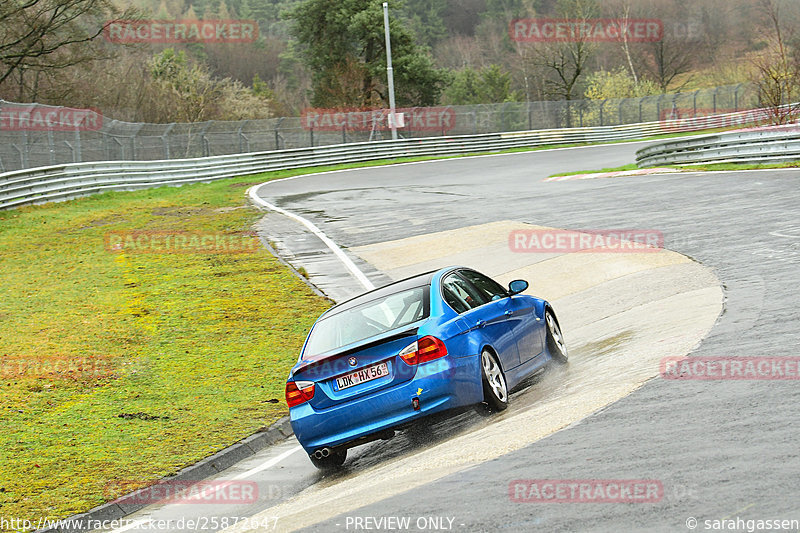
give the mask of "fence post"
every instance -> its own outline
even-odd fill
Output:
[[[250,120],[246,120],[242,122],[237,131],[237,135],[239,147],[239,153],[243,153],[243,136],[242,131],[245,126],[249,121]]]
[[[570,100],[566,100],[566,127],[570,127],[572,126],[571,117],[571,102]]]
[[[107,131],[102,131],[102,140],[105,160],[111,160],[110,152],[110,148],[109,141],[110,132],[114,130],[113,126],[116,121],[115,119],[111,121],[111,124],[107,126]],[[105,120],[103,125],[106,126]]]
[[[80,130],[81,130],[81,126],[86,120],[88,116],[84,115],[79,123],[75,124],[75,150],[76,162],[82,162],[82,148]]]
[[[140,123],[138,128],[135,130],[131,136],[132,156],[132,160],[138,160],[138,154],[136,144],[136,137],[139,131],[144,127],[145,123]]]
[[[620,99],[620,102],[618,108],[619,124],[623,124],[622,107],[625,100],[626,99]]]
[[[604,106],[607,101],[607,99],[605,99],[601,102],[600,107],[600,127],[604,126]]]
[[[51,165],[55,165],[55,153],[54,138],[52,129],[48,129],[47,132],[48,143],[49,159]]]
[[[27,130],[23,130],[23,135],[24,145],[21,154],[22,168],[29,168],[29,157],[30,149],[29,136]]]
[[[639,98],[638,107],[638,112],[639,122],[642,123],[643,121],[643,103],[646,97],[641,97]]]
[[[527,101],[526,104],[527,108],[528,120],[528,130],[532,130],[532,112],[531,105],[530,101]]]
[[[75,147],[74,145],[75,162],[82,162],[82,151],[80,131],[80,126],[76,124],[75,135]]]
[[[346,125],[343,124],[342,127],[342,143],[345,144],[347,143],[346,130]]]
[[[31,146],[30,137],[27,129],[23,129],[24,149],[25,150],[24,157],[24,168],[31,168],[31,166],[37,166],[31,164],[30,158],[31,150]],[[35,109],[39,104],[34,103],[31,107]]]
[[[120,150],[121,154],[119,160],[125,160],[125,145],[120,142],[118,138],[116,136],[111,138],[112,141],[116,143]],[[74,157],[74,153],[75,153],[74,149],[71,144],[65,142],[70,148],[73,152],[73,159],[75,159]]]
[[[735,86],[734,95],[734,111],[738,111],[738,94],[739,90],[743,84],[739,83],[741,84],[739,84]]]
[[[166,160],[170,159],[170,144],[168,136],[170,132],[174,127],[176,123],[170,123],[164,131],[160,136],[164,149],[164,155]]]
[[[206,133],[211,124],[216,121],[211,120],[206,122],[202,129],[200,134],[201,138],[201,148],[203,156],[205,157],[210,155],[210,146],[208,141],[206,137]]]
[[[20,159],[20,169],[24,169],[27,168],[26,163],[25,151],[21,148],[15,144],[12,143],[11,146],[15,149],[16,149],[19,155]]]
[[[314,147],[314,132],[313,127],[311,127],[309,128],[310,138],[310,146],[313,147]]]
[[[717,108],[717,96],[718,88],[715,88],[713,94],[713,113],[716,114]]]
[[[699,89],[694,92],[693,99],[693,118],[696,118],[697,108],[697,98],[700,91]]]

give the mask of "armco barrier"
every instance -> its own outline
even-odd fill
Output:
[[[213,180],[261,173],[268,171],[406,157],[452,155],[561,144],[587,143],[637,139],[659,134],[680,132],[734,124],[753,115],[753,110],[701,118],[696,122],[683,119],[625,125],[516,132],[342,144],[318,147],[195,158],[154,161],[113,161],[64,164],[16,171],[0,174],[0,209],[53,201],[64,200],[112,190],[130,190]]]
[[[675,164],[694,165],[712,163],[734,163],[749,164],[800,161],[800,124],[747,131],[742,131],[695,137],[695,138],[663,142],[643,148],[637,152],[636,162],[638,167],[650,167]]]
[[[214,120],[190,123],[150,123],[125,121],[138,115],[131,109],[105,110],[117,118],[102,114],[102,110],[76,109],[32,103],[17,103],[0,100],[0,173],[60,164],[108,161],[148,161],[202,157],[326,146],[388,139],[392,137],[386,125],[387,109],[351,110],[335,109],[307,109],[299,116],[291,116],[230,121]],[[443,136],[478,135],[525,130],[607,126],[726,113],[758,107],[758,94],[754,85],[748,83],[676,93],[627,98],[536,101],[412,108],[405,110],[405,126],[397,132],[404,139]]]

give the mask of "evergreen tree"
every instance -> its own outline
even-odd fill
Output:
[[[306,0],[293,11],[293,34],[304,47],[304,57],[313,74],[313,105],[321,107],[385,107],[388,103],[388,93],[386,85],[386,57],[382,6],[380,2],[372,2],[366,5],[362,0]],[[416,45],[411,33],[394,14],[390,18],[390,27],[397,106],[433,106],[438,99],[446,74],[436,69],[430,56]]]

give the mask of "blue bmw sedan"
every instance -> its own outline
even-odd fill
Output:
[[[555,313],[546,300],[520,294],[528,288],[528,282],[516,279],[506,288],[477,271],[462,267],[450,267],[408,278],[371,291],[332,307],[316,321],[306,340],[297,364],[292,368],[285,391],[294,433],[316,467],[324,469],[343,465],[349,448],[374,440],[390,438],[397,431],[426,416],[473,405],[491,412],[506,409],[510,391],[550,362],[567,363],[567,351]]]

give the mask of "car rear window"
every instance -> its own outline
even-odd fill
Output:
[[[413,323],[429,316],[428,286],[420,286],[372,300],[322,319],[317,322],[311,332],[303,354],[304,358],[322,354],[348,345]]]

